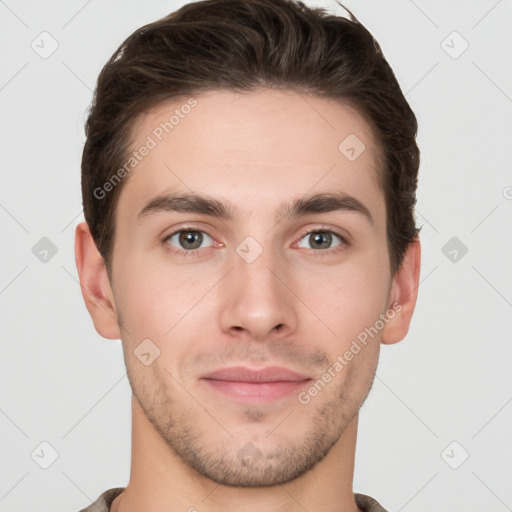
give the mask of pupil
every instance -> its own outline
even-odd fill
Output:
[[[195,231],[187,231],[181,233],[180,238],[180,242],[183,247],[190,249],[195,249],[201,246],[202,240],[202,233]],[[192,244],[193,246],[191,247],[187,244]]]
[[[320,248],[327,248],[330,246],[332,237],[330,233],[317,233],[313,235],[315,245]],[[321,242],[324,241],[324,243]]]

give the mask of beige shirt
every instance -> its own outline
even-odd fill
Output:
[[[94,503],[79,512],[108,512],[113,500],[126,488],[122,487],[110,489],[102,493]],[[354,495],[357,506],[364,512],[388,512],[373,498],[363,494],[355,493]]]

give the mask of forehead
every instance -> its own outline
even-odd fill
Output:
[[[354,108],[333,100],[287,91],[263,89],[249,92],[214,91],[164,102],[140,117],[133,126],[132,151],[139,153],[136,164],[132,167],[119,199],[118,216],[129,221],[135,221],[137,214],[150,198],[169,191],[194,193],[229,199],[242,214],[260,211],[262,216],[267,209],[279,208],[283,200],[315,193],[342,191],[352,195],[366,204],[376,218],[383,217],[385,207],[377,176],[379,148],[369,125]]]

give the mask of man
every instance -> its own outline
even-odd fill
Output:
[[[392,344],[406,337],[416,301],[420,267],[420,245],[413,215],[419,162],[416,119],[377,43],[352,14],[350,20],[288,0],[208,0],[191,4],[132,33],[101,71],[86,128],[87,137],[82,160],[82,184],[85,221],[76,227],[75,254],[84,300],[99,335],[122,341],[132,396],[132,461],[129,485],[106,490],[86,511],[134,512],[139,511],[384,511],[376,499],[352,490],[358,414],[372,386],[381,343]]]

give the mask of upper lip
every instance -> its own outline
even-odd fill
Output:
[[[289,381],[296,382],[310,379],[309,377],[283,367],[274,366],[261,369],[252,369],[241,366],[236,366],[219,369],[203,376],[203,379],[219,380],[241,382],[268,382]]]

